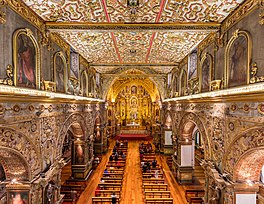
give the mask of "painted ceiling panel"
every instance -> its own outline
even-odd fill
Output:
[[[69,32],[65,32],[61,31],[62,32],[58,32],[71,46],[90,62],[94,62],[92,63],[99,62],[107,63],[114,62],[119,62],[117,56],[114,46],[114,44],[110,33],[106,32],[91,32],[89,31],[85,32],[73,31]]]
[[[173,63],[174,62],[178,62],[184,58],[192,49],[192,48],[205,38],[209,33],[210,32],[203,31],[197,32],[199,31],[193,32],[188,31],[190,32],[160,32],[156,33],[156,35],[148,60],[148,62],[152,63],[169,62]]]

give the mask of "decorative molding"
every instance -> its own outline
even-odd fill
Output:
[[[5,12],[0,10],[0,24],[2,24],[6,23],[6,16]],[[0,9],[4,7],[6,4],[4,0],[0,0]]]
[[[254,0],[248,0],[245,2],[228,17],[226,18],[222,24],[221,28],[221,32],[223,33],[227,32],[230,28],[238,22],[255,9],[256,9],[258,5],[258,1]]]
[[[80,54],[79,61],[80,59],[80,64],[83,65],[88,69],[89,67],[89,62],[81,55]]]
[[[250,82],[251,84],[260,82],[264,82],[264,76],[257,76],[258,66],[257,68],[257,63],[253,63],[252,67],[251,65],[250,76],[251,74]]]
[[[214,80],[210,82],[210,91],[220,90],[221,88],[222,80]]]
[[[70,58],[70,45],[67,43],[66,43],[64,39],[57,34],[55,33],[51,33],[50,36],[51,40],[64,50],[65,54],[66,52],[69,60]]]
[[[212,43],[215,41],[216,37],[216,33],[212,33],[208,35],[198,46],[198,50],[201,52]]]
[[[22,0],[7,0],[6,2],[9,7],[21,16],[28,21],[38,29],[41,31],[44,31],[45,29],[45,24],[43,19],[41,18],[33,11],[27,6],[25,4]]]
[[[264,0],[259,0],[259,4],[260,12],[259,16],[260,18],[259,23],[260,25],[264,25]]]
[[[167,30],[180,30],[184,31],[189,30],[187,31],[194,30],[210,30],[214,31],[219,29],[221,24],[217,23],[192,23],[188,22],[184,23],[183,22],[179,23],[164,23],[160,24],[150,23],[143,24],[135,23],[95,23],[73,22],[52,22],[50,21],[45,23],[48,29],[52,31],[73,30],[85,31],[90,30],[98,30],[115,32],[124,31],[130,31],[139,30],[143,31],[145,30],[150,31],[155,30],[159,30],[163,32]]]
[[[9,85],[11,86],[14,85],[13,76],[14,76],[13,71],[13,67],[9,64],[8,63],[6,71],[6,75],[7,77],[3,79],[0,79],[0,84]]]

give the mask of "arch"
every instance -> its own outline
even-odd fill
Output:
[[[81,86],[82,95],[84,96],[88,96],[88,75],[86,71],[84,69],[81,74],[80,82]],[[85,83],[84,85],[84,81],[85,79]]]
[[[225,51],[225,76],[224,78],[225,82],[224,84],[225,88],[228,88],[230,84],[229,85],[229,81],[230,73],[229,75],[230,69],[230,64],[231,60],[234,64],[235,59],[230,59],[230,51],[232,47],[233,44],[241,37],[245,38],[247,41],[247,52],[246,73],[246,77],[245,84],[238,84],[240,85],[244,85],[249,84],[250,76],[250,66],[252,54],[252,40],[250,34],[246,31],[242,31],[238,29],[232,35],[232,36],[228,42]],[[236,59],[241,61],[243,61],[240,59]],[[240,74],[238,73],[234,74],[236,75]],[[242,70],[241,73],[243,72],[244,73]],[[234,49],[237,50],[239,49]],[[232,85],[235,86],[237,85]],[[241,50],[243,50],[242,48]]]
[[[240,158],[236,164],[234,170],[234,181],[237,182],[245,182],[248,180],[255,182],[257,182],[260,180],[260,176],[261,170],[264,164],[264,147],[260,147],[262,148],[256,148],[252,150],[246,151]]]
[[[0,163],[1,163],[4,170],[5,171],[6,179],[7,180],[11,181],[11,180],[15,179],[19,181],[29,181],[32,179],[31,174],[31,172],[29,164],[21,153],[16,150],[9,148],[1,146],[0,147]]]
[[[75,135],[75,134],[72,135],[82,137],[81,136],[81,133],[82,131],[83,139],[85,142],[87,139],[86,129],[84,129],[85,125],[85,118],[80,114],[73,113],[66,119],[61,128],[59,131],[59,135],[56,143],[57,149],[56,157],[59,158],[61,158],[62,154],[63,143],[67,133],[70,128],[74,134],[75,133],[77,134]]]
[[[209,144],[209,141],[207,133],[202,122],[198,116],[196,114],[192,113],[186,113],[182,118],[182,119],[179,124],[178,131],[178,135],[181,137],[182,133],[187,135],[191,130],[193,131],[195,127],[195,125],[197,126],[200,133],[202,137],[204,143],[205,149],[204,147],[205,154],[205,158],[211,158],[211,148]],[[192,131],[191,133],[191,140],[192,138]],[[190,131],[186,131],[189,129]],[[183,139],[185,139],[186,138],[181,138]],[[194,123],[194,127],[193,125]],[[185,127],[185,131],[184,129]]]
[[[62,52],[61,51],[54,53],[53,62],[53,80],[56,84],[55,89],[55,91],[64,92],[66,92],[67,88],[67,78],[68,80],[67,71],[67,62],[66,58]],[[57,73],[58,75],[57,70],[59,68],[63,68],[63,89],[65,90],[61,91],[63,90],[58,90],[58,86]],[[61,66],[57,61],[57,57],[61,58],[61,59],[63,63],[63,67],[58,67]]]
[[[226,152],[223,158],[223,170],[228,173],[232,176],[234,176],[235,167],[236,165],[238,170],[239,161],[244,157],[242,156],[244,155],[246,159],[247,151],[249,156],[248,158],[251,158],[249,153],[258,148],[263,148],[264,146],[264,127],[253,127],[240,133],[234,138],[232,144],[231,142],[227,148],[226,147]]]
[[[18,84],[18,75],[19,71],[18,62],[18,45],[17,41],[19,36],[22,35],[26,35],[33,43],[36,53],[35,58],[36,56],[35,67],[35,74],[36,88],[39,89],[40,89],[40,74],[41,70],[40,69],[41,65],[40,60],[40,49],[38,44],[34,36],[32,31],[28,28],[22,28],[24,29],[19,29],[14,32],[13,37],[13,55],[14,73],[14,85],[17,86]]]
[[[37,150],[34,145],[29,138],[25,135],[17,131],[10,128],[0,128],[0,138],[1,138],[0,142],[0,146],[12,149],[15,151],[19,152],[19,153],[25,160],[28,166],[30,166],[29,175],[29,179],[39,174],[41,170],[41,162],[40,164],[41,159],[40,154]]]

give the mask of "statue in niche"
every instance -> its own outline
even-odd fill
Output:
[[[131,101],[131,107],[133,108],[137,108],[137,101],[134,97]]]
[[[131,89],[131,94],[137,94],[137,87],[136,86],[132,86]]]

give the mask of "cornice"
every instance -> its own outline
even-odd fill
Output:
[[[145,30],[152,31],[150,30],[160,31],[171,31],[178,30],[182,31],[197,30],[210,30],[215,31],[219,29],[221,24],[212,22],[206,23],[192,23],[188,22],[162,23],[94,23],[72,22],[46,22],[46,25],[48,29],[52,31],[73,30],[85,31],[88,30],[93,30],[109,32],[109,31],[113,32],[137,30],[143,31]]]
[[[253,11],[254,9],[258,8],[259,4],[257,0],[247,0],[240,6],[230,15],[224,20],[221,26],[221,32],[224,33],[228,31],[231,27],[237,23],[247,15]]]

